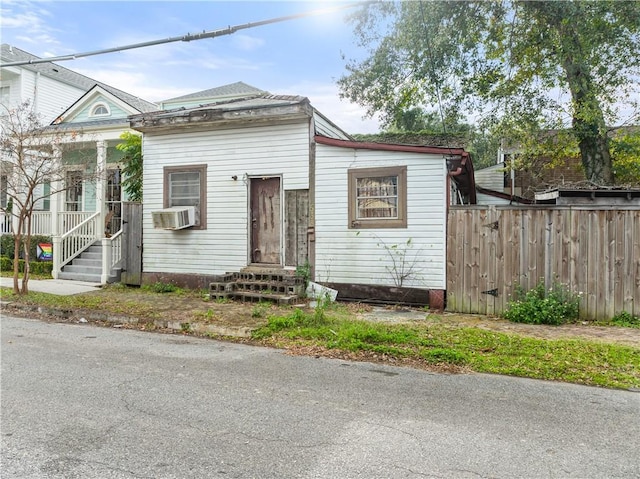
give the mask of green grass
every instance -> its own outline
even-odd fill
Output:
[[[253,333],[253,338],[269,345],[281,347],[312,346],[346,353],[364,353],[362,357],[369,360],[374,353],[378,357],[405,359],[427,365],[449,365],[476,372],[501,374],[614,388],[640,388],[640,348],[577,339],[548,340],[453,325],[445,318],[430,314],[428,323],[414,324],[393,324],[356,321],[349,309],[335,304],[322,306],[310,312],[295,308],[285,316],[268,316],[272,311],[263,304],[248,306],[267,318],[267,324]],[[68,296],[31,292],[26,296],[16,297],[9,288],[0,288],[2,300],[66,309],[84,309],[108,311],[141,318],[149,323],[163,315],[154,299],[171,295],[193,297],[194,301],[202,301],[202,292],[183,290],[159,293],[152,288],[133,290],[150,298],[144,302],[127,295],[131,288],[115,285],[105,288],[118,295],[103,295],[97,293]],[[214,314],[208,310],[193,318],[200,321],[211,320]],[[635,325],[635,320],[625,317],[620,319]]]
[[[561,381],[615,388],[640,388],[640,349],[579,339],[567,340],[554,340],[531,338],[467,327],[463,328],[450,327],[443,324],[415,325],[397,325],[345,320],[325,314],[323,322],[299,310],[288,317],[273,317],[268,319],[268,324],[254,333],[254,338],[276,343],[282,346],[301,341],[305,344],[351,352],[375,353],[398,359],[408,358],[430,364],[454,364],[478,372],[510,375],[548,380]]]

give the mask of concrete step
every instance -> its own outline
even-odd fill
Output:
[[[102,258],[96,259],[86,258],[83,254],[79,257],[75,258],[72,262],[73,265],[92,267],[101,267],[102,262]]]
[[[101,276],[99,273],[98,275],[81,273],[69,272],[63,271],[59,273],[58,278],[61,279],[81,281],[100,283],[101,281]]]
[[[100,252],[90,252],[84,251],[86,252],[81,253],[80,258],[87,259],[102,261],[102,253]]]
[[[69,273],[81,273],[96,274],[100,276],[102,272],[102,268],[99,266],[91,266],[77,265],[74,263],[69,264],[63,267],[63,271]]]

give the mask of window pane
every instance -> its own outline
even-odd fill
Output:
[[[398,218],[398,176],[385,176],[383,177],[371,177],[357,178],[356,187],[356,214],[358,219],[371,218]]]
[[[170,174],[169,183],[170,190],[169,195],[169,200],[170,206],[195,206],[199,204],[200,198],[200,172],[178,172]]]
[[[65,187],[66,189],[66,211],[81,211],[83,188],[83,180],[82,173],[78,171],[68,171],[66,175]]]
[[[93,113],[94,116],[107,115],[110,113],[104,105],[99,105],[94,108]]]

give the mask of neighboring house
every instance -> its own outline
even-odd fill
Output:
[[[476,185],[478,196],[478,204],[488,205],[497,204],[547,204],[618,205],[631,205],[630,199],[636,198],[636,190],[628,188],[603,188],[599,190],[587,181],[579,156],[566,157],[562,161],[554,160],[547,156],[536,157],[526,168],[516,169],[512,167],[512,162],[522,151],[517,147],[507,147],[504,142],[498,153],[498,164],[475,171]],[[637,131],[637,127],[617,127],[610,130],[610,137],[613,138],[618,135]],[[553,136],[556,131],[550,131],[546,133]]]
[[[42,119],[44,125],[51,121],[93,85],[95,81],[52,63],[30,64],[19,66],[4,66],[8,63],[37,59],[37,57],[20,49],[7,44],[2,44],[0,51],[0,116],[4,115],[7,110],[17,107],[28,100],[33,109]],[[0,179],[0,208],[5,209],[8,201],[7,178],[3,175]],[[0,214],[0,234],[11,232],[11,218],[5,214],[3,210]],[[45,203],[38,207],[46,207]],[[4,159],[3,154],[0,161]]]
[[[106,282],[114,279],[113,269],[120,259],[120,235],[122,227],[122,202],[127,200],[122,187],[122,154],[116,147],[123,132],[130,131],[128,119],[130,115],[157,110],[157,106],[121,91],[96,84],[51,123],[49,129],[73,132],[68,143],[61,146],[57,160],[66,166],[65,185],[57,185],[53,190],[60,190],[64,186],[64,192],[52,195],[50,203],[52,219],[52,233],[54,244],[54,278]],[[99,242],[103,246],[100,252],[103,257],[99,272],[82,266],[88,264],[82,257],[81,252]],[[88,159],[92,165],[89,177],[75,166],[77,158],[82,158],[81,164]],[[77,241],[76,236],[83,236],[83,241]],[[85,232],[92,231],[93,237]]]
[[[2,44],[0,55],[0,102],[3,108],[14,108],[26,101],[30,102],[35,112],[42,117],[43,124],[49,123],[97,82],[93,80],[56,64],[50,63],[29,64],[18,66],[4,66],[8,63],[33,60],[40,58],[8,44]]]
[[[307,97],[272,95],[240,83],[170,101],[176,109],[130,116],[131,128],[143,132],[144,168],[144,198],[142,228],[144,247],[142,260],[143,282],[170,281],[204,288],[219,275],[255,268],[274,270],[311,269],[311,278],[336,287],[342,297],[392,297],[404,299],[400,286],[416,288],[426,296],[431,291],[433,305],[441,307],[446,281],[446,221],[448,204],[474,200],[473,169],[468,153],[462,149],[357,142],[310,105]],[[237,88],[246,89],[230,99],[212,96]],[[183,107],[179,102],[190,98],[196,98],[199,106]]]
[[[515,177],[514,172],[508,169],[502,161],[501,163],[474,171],[477,197],[477,204],[484,205],[528,204],[532,204],[533,200],[519,196],[521,189],[515,187],[514,179]]]
[[[3,86],[6,78],[11,91],[22,92],[22,96],[12,94],[9,106],[16,106],[28,98],[38,113],[42,113],[49,123],[50,131],[69,132],[68,142],[56,147],[52,161],[60,161],[66,171],[63,184],[44,184],[39,187],[47,192],[63,190],[37,203],[33,218],[32,233],[54,237],[54,277],[102,282],[107,282],[111,273],[112,260],[120,259],[117,254],[111,255],[111,243],[119,241],[118,234],[121,229],[121,204],[125,199],[121,185],[121,153],[114,147],[121,141],[119,137],[125,131],[129,131],[128,115],[158,110],[157,105],[52,63],[39,63],[13,67],[2,67]],[[85,261],[85,267],[77,266],[83,259],[77,256],[94,243],[104,243],[101,254],[109,259],[94,266]],[[2,63],[39,58],[13,47],[2,45]],[[89,171],[79,171],[78,164],[90,164]],[[76,264],[65,266],[76,258]],[[31,85],[35,82],[36,86],[27,88],[25,84]]]

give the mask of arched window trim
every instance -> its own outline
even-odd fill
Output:
[[[89,117],[99,117],[110,116],[111,114],[109,106],[105,103],[103,102],[99,102],[95,104],[91,108]],[[104,108],[106,111],[106,113],[96,113],[96,111],[101,108]]]

